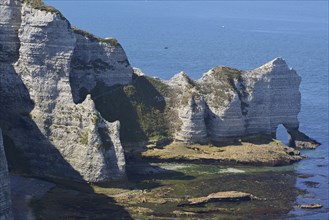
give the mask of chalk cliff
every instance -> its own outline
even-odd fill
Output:
[[[24,1],[0,0],[0,7],[0,49],[0,97],[0,123],[5,135],[6,147],[11,148],[7,151],[21,156],[22,161],[26,162],[21,168],[38,175],[67,177],[94,182],[105,181],[125,177],[125,161],[123,151],[119,137],[120,122],[110,123],[104,119],[96,109],[93,100],[86,94],[100,81],[109,85],[130,83],[133,71],[121,46],[115,39],[102,39],[71,27],[70,23],[56,10],[38,1]],[[14,164],[15,168],[20,164]]]
[[[11,208],[10,183],[8,171],[6,158],[4,150],[2,136],[2,132],[0,128],[0,220],[11,220],[13,219],[11,211]]]
[[[285,60],[281,58],[277,58],[254,70],[245,71],[223,66],[213,68],[204,74],[200,80],[192,80],[185,72],[180,72],[167,81],[163,81],[145,76],[139,69],[136,74],[136,78],[131,86],[138,88],[141,81],[146,81],[155,91],[144,94],[138,91],[133,96],[144,97],[150,100],[158,100],[157,104],[162,102],[164,107],[160,109],[160,114],[153,114],[154,110],[143,107],[144,112],[140,113],[139,108],[148,104],[135,99],[130,93],[124,93],[137,113],[140,127],[146,136],[151,140],[164,134],[173,140],[191,143],[207,143],[224,144],[230,142],[237,142],[242,139],[248,139],[263,136],[275,138],[278,126],[282,124],[290,135],[290,146],[302,148],[313,148],[320,144],[299,131],[299,122],[297,117],[301,108],[301,95],[299,89],[301,78],[293,69],[289,68]],[[155,132],[143,125],[150,123],[164,125]],[[123,126],[127,124],[126,120],[122,120]],[[142,115],[150,115],[143,119]],[[124,137],[123,142],[127,141]]]
[[[244,71],[226,67],[217,67],[210,70],[199,80],[191,80],[186,73],[181,72],[168,81],[164,81],[146,76],[138,69],[133,70],[121,45],[114,38],[99,38],[89,33],[73,27],[61,13],[52,7],[44,5],[41,0],[0,0],[0,125],[3,129],[5,146],[10,169],[45,176],[63,177],[94,182],[106,181],[125,177],[125,160],[122,144],[150,141],[163,143],[174,140],[192,143],[224,143],[258,135],[266,135],[274,137],[278,125],[283,124],[291,137],[291,145],[306,148],[314,147],[319,144],[299,131],[299,124],[297,116],[300,110],[300,94],[299,90],[300,78],[294,70],[290,69],[282,58],[277,58],[254,70]]]
[[[282,124],[287,130],[290,135],[291,145],[303,148],[318,145],[317,142],[309,138],[298,130],[299,128],[298,114],[301,108],[301,95],[299,91],[299,87],[301,79],[293,69],[289,68],[286,62],[281,58],[277,58],[254,70],[248,71],[243,71],[228,67],[217,67],[210,70],[203,75],[201,79],[194,81],[185,74],[180,73],[169,80],[168,85],[172,86],[178,96],[178,100],[181,104],[178,108],[178,116],[182,122],[182,126],[176,130],[176,139],[178,140],[203,143],[209,141],[218,143],[237,140],[243,138],[260,135],[267,135],[275,138],[278,125]]]
[[[178,109],[178,117],[181,121],[181,126],[175,134],[175,139],[184,142],[203,143],[207,143],[207,130],[205,122],[206,107],[206,103],[203,97],[195,95],[197,91],[193,82],[186,73],[180,72],[171,79],[168,83],[176,92],[175,92],[181,100],[174,101],[180,103]]]

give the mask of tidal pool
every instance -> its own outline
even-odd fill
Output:
[[[57,187],[50,191],[43,197],[31,203],[36,219],[266,219],[284,219],[298,217],[305,214],[303,210],[298,210],[295,205],[299,202],[298,198],[303,198],[308,191],[297,187],[299,179],[295,165],[276,167],[222,166],[209,164],[165,163],[144,163],[136,162],[127,165],[128,180],[95,185],[81,184],[69,182],[57,181]],[[183,205],[188,199],[202,196],[221,191],[238,191],[250,193],[261,200],[230,202],[216,202],[205,204],[201,206],[189,206]]]

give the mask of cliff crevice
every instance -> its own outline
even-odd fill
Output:
[[[62,14],[39,1],[0,1],[1,16],[0,21],[0,37],[7,40],[1,42],[0,63],[0,108],[0,124],[10,144],[6,146],[6,152],[15,152],[22,156],[30,173],[41,176],[53,176],[64,177],[93,182],[98,182],[125,177],[125,161],[119,135],[119,122],[110,123],[104,119],[95,107],[93,100],[87,95],[99,81],[111,86],[117,84],[126,84],[131,81],[132,69],[122,48],[118,43],[113,44],[114,40],[91,39],[76,32]],[[19,164],[10,162],[12,171],[18,170]],[[88,90],[84,97],[79,97],[82,89]],[[79,59],[83,68],[79,68],[76,64]],[[111,141],[106,142],[102,137],[106,137]]]

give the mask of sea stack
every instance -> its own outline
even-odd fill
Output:
[[[170,107],[176,109],[178,120],[171,122],[176,124],[177,128],[174,135],[177,140],[186,142],[201,143],[209,142],[218,143],[225,143],[247,138],[261,135],[275,138],[277,127],[281,124],[285,127],[290,136],[290,142],[292,146],[303,148],[312,148],[319,144],[299,131],[299,122],[297,117],[301,108],[301,95],[299,89],[301,78],[293,69],[289,68],[286,62],[283,58],[276,58],[261,66],[253,70],[239,70],[234,68],[222,66],[216,67],[203,74],[202,78],[198,80],[193,80],[189,78],[187,74],[179,73],[166,82],[170,88],[169,90],[174,91],[171,97],[167,96],[165,100],[174,99],[175,104]]]

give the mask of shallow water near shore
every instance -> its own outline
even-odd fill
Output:
[[[293,166],[277,167],[267,167],[259,168],[242,166],[236,167],[232,167],[213,165],[187,164],[174,164],[162,163],[160,164],[151,164],[167,170],[173,170],[179,173],[177,177],[173,178],[176,174],[172,174],[170,178],[161,180],[161,176],[156,180],[160,182],[161,187],[170,188],[170,190],[166,197],[184,198],[189,197],[193,198],[207,195],[214,192],[227,191],[238,191],[247,192],[262,199],[262,201],[238,202],[222,202],[207,204],[201,207],[178,207],[179,203],[161,205],[158,209],[148,203],[144,204],[149,208],[153,208],[155,211],[154,215],[157,216],[183,218],[212,218],[243,219],[248,217],[257,218],[271,217],[276,218],[287,214],[294,205],[294,196],[305,193],[294,187],[296,177],[293,171]],[[138,177],[142,177],[140,172]],[[163,196],[159,195],[159,199]]]
[[[132,65],[140,68],[146,73],[166,80],[183,69],[195,79],[200,78],[203,72],[218,65],[224,65],[244,69],[253,69],[278,56],[285,58],[289,66],[294,68],[302,78],[300,90],[302,95],[302,109],[299,115],[300,130],[323,144],[315,150],[305,150],[301,152],[309,157],[293,165],[280,167],[224,167],[212,165],[178,164],[153,164],[153,168],[144,167],[149,172],[146,177],[140,173],[144,165],[135,164],[129,168],[138,184],[126,183],[132,190],[176,186],[169,196],[182,195],[201,196],[220,190],[243,190],[271,200],[233,204],[212,204],[198,210],[205,213],[196,213],[200,217],[221,217],[229,219],[328,219],[329,207],[328,178],[328,40],[328,2],[324,1],[297,1],[235,2],[200,2],[194,1],[150,2],[146,1],[132,2],[120,2],[104,1],[95,3],[91,1],[52,1],[45,1],[61,10],[70,21],[74,25],[103,37],[115,36],[123,46]],[[143,217],[148,216],[193,218],[193,208],[186,210],[179,208],[180,214],[173,215],[177,202],[168,202],[164,204],[150,205],[147,201],[141,205],[146,209],[135,216]],[[296,204],[320,203],[324,206],[320,209],[308,210],[299,209]],[[282,140],[287,140],[286,134],[280,131],[278,137]],[[55,195],[50,193],[44,201],[51,203],[50,197]],[[61,207],[49,206],[60,212]],[[58,193],[68,193],[62,187]],[[161,169],[172,170],[168,174]],[[252,210],[246,214],[245,210]]]
[[[275,167],[229,166],[224,166],[209,164],[169,163],[155,163],[135,162],[127,166],[128,180],[87,186],[80,185],[76,183],[58,181],[56,187],[42,197],[31,204],[35,215],[39,219],[77,219],[81,218],[106,219],[109,215],[115,219],[125,218],[146,219],[262,219],[274,219],[299,218],[310,214],[309,210],[303,211],[297,208],[297,204],[304,203],[295,198],[303,198],[314,191],[316,185],[310,184],[304,189],[298,186],[300,179],[311,183],[312,177],[296,172],[297,164],[287,166]],[[205,196],[212,193],[224,191],[237,191],[250,193],[260,199],[249,201],[227,202],[216,202],[197,206],[181,205],[186,204],[187,199]],[[324,219],[327,208],[317,212],[311,211],[312,216],[322,217],[314,219]],[[311,197],[307,202],[314,202]]]
[[[323,205],[323,208],[316,210],[305,210],[297,208],[293,209],[289,214],[291,214],[303,217],[307,219],[328,219],[329,215],[329,204],[328,200],[329,196],[328,191],[328,163],[327,146],[323,145],[318,148],[317,150],[313,151],[303,152],[308,155],[307,159],[303,160],[297,164],[295,169],[295,173],[297,173],[296,186],[297,188],[308,191],[305,195],[301,195],[296,198],[296,203],[301,204],[307,204],[318,203]]]
[[[30,205],[36,219],[106,219],[110,217],[116,219],[246,219],[327,219],[329,209],[328,208],[327,180],[326,171],[328,167],[320,147],[316,150],[303,150],[308,157],[299,162],[285,166],[268,167],[264,166],[248,166],[244,165],[230,166],[215,164],[175,163],[162,162],[152,163],[139,159],[127,161],[127,179],[123,181],[116,181],[99,184],[86,184],[60,180],[50,180],[58,185],[39,199],[33,199]],[[213,192],[235,191],[249,193],[259,199],[249,201],[213,202],[197,206],[187,205],[188,199],[207,196]],[[307,210],[301,209],[297,205],[319,203],[323,205],[322,209]]]

